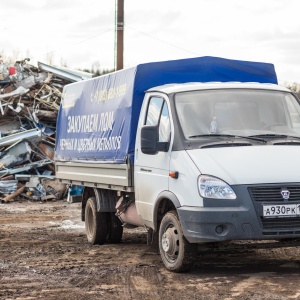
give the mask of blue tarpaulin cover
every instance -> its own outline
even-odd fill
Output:
[[[61,161],[65,161],[117,163],[124,163],[127,157],[134,153],[136,132],[139,115],[145,91],[150,88],[164,84],[194,82],[209,82],[213,81],[226,82],[232,81],[270,83],[277,84],[277,78],[273,64],[235,60],[213,57],[199,57],[195,58],[141,64],[135,67],[67,85],[64,88],[57,124],[55,159]]]

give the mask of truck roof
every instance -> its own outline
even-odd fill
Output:
[[[290,92],[290,90],[282,86],[275,84],[267,83],[245,82],[204,82],[206,83],[198,82],[193,82],[191,83],[167,84],[150,88],[145,92],[159,92],[167,94],[197,90],[223,89],[233,89],[242,88],[257,89],[276,90]]]

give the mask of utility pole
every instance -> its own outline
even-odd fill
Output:
[[[123,47],[124,25],[124,0],[116,0],[117,5],[116,8],[116,25],[115,40],[116,38],[115,45],[115,70],[118,70],[123,69],[123,51],[124,45]]]

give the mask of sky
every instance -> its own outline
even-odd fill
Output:
[[[300,82],[300,33],[299,0],[149,0],[124,0],[124,68],[129,68],[141,63],[204,56],[213,56],[240,60],[265,62],[274,64],[279,81]],[[0,55],[7,59],[19,60],[29,56],[33,65],[38,61],[55,65],[64,65],[74,69],[90,69],[94,66],[103,69],[115,69],[115,23],[116,1],[112,0],[1,0],[0,19]]]

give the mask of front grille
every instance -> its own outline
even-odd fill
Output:
[[[300,185],[286,184],[288,185],[280,185],[251,186],[248,189],[248,190],[251,197],[261,225],[263,235],[289,235],[300,234],[300,216],[294,216],[288,217],[284,216],[280,217],[266,218],[263,217],[263,205],[271,205],[300,204]],[[288,191],[289,195],[288,199],[283,199],[282,191]]]
[[[283,202],[284,200],[282,195],[281,193],[283,189],[287,189],[290,192],[289,199],[284,201],[299,201],[300,201],[300,186],[285,186],[287,187],[281,186],[275,186],[277,187],[270,186],[264,187],[251,187],[248,189],[251,196],[254,201],[262,202],[262,201],[266,202],[270,201],[275,202]]]
[[[261,221],[264,229],[274,229],[274,228],[278,229],[282,229],[282,230],[286,229],[290,229],[299,228],[300,226],[300,218],[296,217],[284,218],[269,218],[265,219],[261,217]]]

